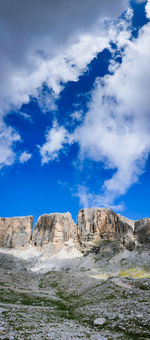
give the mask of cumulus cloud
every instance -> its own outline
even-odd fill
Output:
[[[43,82],[47,82],[48,86],[52,88],[55,93],[59,93],[61,89],[61,83],[70,80],[76,80],[79,75],[97,52],[107,46],[108,40],[104,31],[104,22],[105,18],[112,19],[116,18],[124,11],[127,6],[128,0],[114,0],[112,4],[109,0],[102,1],[96,0],[71,1],[67,0],[56,1],[50,0],[28,0],[21,3],[17,0],[12,1],[10,0],[0,2],[0,25],[1,29],[0,40],[1,49],[0,60],[1,83],[0,88],[0,101],[1,113],[6,112],[13,106],[20,106],[29,100],[29,95],[39,96],[39,88]]]
[[[1,47],[0,56],[0,114],[2,118],[12,109],[18,113],[21,106],[29,101],[31,96],[36,97],[39,105],[43,112],[50,111],[55,111],[56,107],[55,102],[65,83],[69,81],[77,81],[80,75],[97,53],[109,46],[109,42],[116,34],[116,28],[110,29],[110,25],[105,24],[116,19],[128,7],[128,0],[114,0],[113,3],[108,0],[86,0],[78,1],[63,0],[59,1],[49,0],[30,0],[25,1],[20,4],[20,0],[2,0],[0,3],[0,43]],[[41,90],[44,83],[51,90],[45,93]],[[33,120],[28,116],[20,111],[20,115],[26,119]]]
[[[101,162],[106,169],[111,169],[114,173],[111,178],[105,180],[101,189],[95,194],[83,185],[78,187],[78,195],[82,204],[86,206],[96,205],[107,206],[118,209],[123,208],[122,204],[114,205],[117,198],[125,194],[132,184],[138,181],[139,177],[144,170],[146,160],[150,151],[150,113],[149,109],[150,105],[149,93],[150,79],[150,68],[149,64],[150,56],[149,42],[150,30],[150,23],[146,24],[139,32],[138,38],[131,40],[131,33],[128,29],[128,25],[132,17],[132,11],[130,7],[126,13],[126,21],[120,21],[117,26],[115,32],[114,27],[111,32],[111,38],[117,44],[118,53],[122,58],[122,63],[117,63],[114,57],[110,64],[109,69],[112,74],[104,77],[104,79],[97,79],[88,110],[83,121],[79,121],[80,125],[75,130],[72,136],[68,133],[65,127],[57,127],[49,131],[50,137],[47,134],[46,142],[43,146],[44,153],[41,152],[42,161],[47,153],[46,162],[54,158],[58,157],[59,153],[67,143],[78,142],[80,149],[79,157],[81,162],[88,158],[96,162]],[[61,133],[60,141],[53,146],[52,141],[59,128]],[[148,1],[145,8],[147,17],[150,17],[150,7]],[[76,111],[72,116],[73,119],[80,118]],[[72,56],[77,57],[75,51],[74,46],[72,46],[73,51]],[[81,45],[83,50],[86,43]],[[108,43],[111,40],[109,35]],[[50,142],[50,153],[49,150],[49,140]],[[107,45],[105,40],[104,45]],[[54,136],[51,135],[54,131]]]
[[[138,39],[129,42],[123,53],[123,57],[122,64],[113,65],[114,74],[105,76],[104,80],[98,79],[96,84],[85,120],[75,132],[76,140],[78,140],[80,147],[80,159],[88,158],[87,157],[97,162],[102,162],[105,168],[113,169],[114,175],[109,179],[105,180],[103,187],[100,191],[100,195],[95,195],[88,192],[88,190],[80,190],[79,195],[82,201],[84,200],[89,205],[112,205],[116,198],[126,193],[130,186],[137,181],[144,168],[145,162],[150,151],[150,99],[149,95],[150,79],[150,67],[149,63],[150,57],[149,41],[150,31],[150,22],[141,29]]]
[[[22,152],[19,158],[20,163],[24,163],[28,161],[30,158],[31,160],[32,154],[27,152],[28,151],[23,151],[25,152]]]
[[[60,151],[64,150],[65,145],[73,143],[72,142],[72,140],[73,138],[63,126],[59,126],[56,120],[55,122],[54,120],[53,127],[47,132],[46,137],[46,141],[40,149],[40,153],[42,158],[42,164],[47,163],[52,160],[57,159],[58,159]]]
[[[99,52],[108,47],[111,33],[108,29],[105,20],[114,20],[127,8],[128,0],[114,0],[113,3],[108,0],[92,0],[73,1],[67,0],[56,1],[52,0],[27,0],[20,3],[20,0],[2,0],[0,3],[0,44],[1,48],[0,53],[0,116],[3,118],[11,110],[15,110],[19,115],[19,110],[23,103],[27,103],[30,99],[30,96],[34,96],[38,99],[38,103],[43,111],[56,110],[55,101],[66,82],[78,80],[79,75],[85,70],[87,65],[94,57]],[[43,83],[47,85],[51,92],[44,94],[41,90]],[[21,116],[32,121],[28,115],[20,112]]]
[[[130,27],[133,11],[129,7],[126,12],[126,16],[125,20],[120,19],[115,22],[115,25],[109,21],[106,26],[107,26],[107,37],[106,34],[106,30],[102,31],[99,37],[99,25],[95,27],[93,32],[88,34],[81,35],[74,44],[70,45],[65,51],[57,56],[53,59],[49,61],[45,70],[49,67],[51,77],[49,85],[55,93],[56,99],[62,87],[62,82],[66,82],[70,80],[77,81],[80,74],[87,64],[89,64],[96,54],[97,53],[103,50],[107,47],[111,49],[110,45],[110,41],[114,41],[118,46],[120,48],[124,47],[127,43],[131,35]],[[71,136],[67,131],[65,127],[61,126],[59,128],[58,123],[54,122],[54,126],[47,132],[46,137],[46,141],[40,149],[42,160],[42,164],[57,158],[64,145],[73,143],[76,139],[75,134]],[[72,124],[83,121],[83,112],[79,110],[74,112],[70,116],[72,119]],[[41,72],[43,75],[44,71]]]
[[[98,193],[92,193],[84,186],[79,187],[79,195],[83,205],[100,205],[114,207],[115,199],[124,194],[133,183],[137,181],[144,168],[145,161],[150,150],[149,93],[149,43],[150,25],[148,24],[141,30],[138,39],[130,41],[130,32],[127,27],[133,13],[129,8],[126,14],[126,21],[121,21],[114,27],[111,21],[118,17],[127,7],[129,0],[101,0],[86,0],[78,1],[63,0],[59,1],[49,0],[27,0],[20,4],[20,0],[1,0],[0,5],[0,42],[1,46],[0,63],[1,80],[0,85],[0,113],[3,117],[12,108],[19,108],[23,103],[28,102],[30,95],[36,96],[40,106],[44,112],[48,110],[55,110],[55,100],[66,82],[78,80],[79,76],[98,52],[109,46],[110,40],[116,43],[120,54],[122,53],[121,49],[125,48],[122,55],[123,60],[121,65],[112,60],[110,70],[113,74],[105,77],[102,82],[99,78],[94,89],[88,111],[84,120],[80,119],[80,113],[73,113],[72,118],[80,123],[80,127],[71,135],[64,126],[60,126],[55,120],[52,128],[46,133],[44,146],[39,147],[43,164],[59,158],[59,154],[75,141],[80,145],[80,161],[89,158],[96,162],[102,162],[105,168],[114,170],[112,178],[106,180]],[[0,131],[0,167],[13,164],[15,160],[14,146],[16,142],[20,140],[20,136],[11,128],[5,126],[2,121]],[[51,90],[50,94],[43,95],[40,88],[44,82]],[[32,155],[25,151],[20,156],[20,162],[26,162]],[[150,3],[147,2],[145,11],[148,18],[150,18]]]

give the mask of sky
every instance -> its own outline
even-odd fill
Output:
[[[63,212],[70,212],[75,220],[80,209],[91,207],[107,207],[131,219],[139,219],[150,215],[149,195],[150,189],[150,28],[150,1],[134,0],[81,0],[33,0],[21,2],[17,0],[0,0],[0,170],[0,216],[5,217],[34,215],[34,223],[42,213]]]

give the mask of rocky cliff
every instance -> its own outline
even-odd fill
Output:
[[[36,225],[35,226],[32,237],[32,244],[35,246],[41,246],[49,244],[53,244],[59,247],[71,238],[76,240],[76,226],[74,222],[70,213],[54,213],[50,214],[45,214],[39,217],[39,218]]]
[[[135,235],[139,243],[140,242],[142,244],[150,245],[150,218],[145,218],[135,222]]]
[[[11,248],[24,247],[28,245],[29,245],[31,239],[32,233],[33,221],[33,217],[31,216],[27,216],[29,217],[24,217],[4,218],[0,218],[0,247]]]
[[[101,245],[103,240],[116,241],[116,245],[123,246],[131,251],[135,245],[135,240],[133,226],[133,221],[127,219],[113,212],[112,210],[103,208],[91,208],[89,209],[84,209],[80,210],[78,215],[77,222],[77,231],[78,239],[82,249],[84,252],[96,249]]]
[[[43,248],[46,245],[57,249],[66,244],[69,240],[73,240],[76,248],[86,255],[90,252],[101,253],[107,252],[114,255],[116,252],[124,249],[133,250],[138,245],[142,247],[146,245],[146,247],[150,247],[150,218],[142,219],[138,221],[133,221],[113,212],[112,210],[104,208],[90,208],[80,210],[77,219],[77,226],[74,222],[70,213],[59,213],[45,214],[39,217],[39,218],[32,233],[33,221],[33,217],[31,216],[26,217],[4,218],[0,218],[0,247],[7,248],[17,248],[30,246]]]

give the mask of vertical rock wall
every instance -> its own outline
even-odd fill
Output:
[[[0,247],[10,248],[25,247],[29,245],[30,243],[32,232],[33,223],[33,219],[32,215],[27,217],[23,217],[5,218],[0,218]]]
[[[32,240],[32,244],[36,246],[42,246],[48,244],[52,244],[52,243],[59,247],[71,238],[75,240],[76,236],[76,226],[74,222],[70,213],[63,213],[65,214],[57,213],[54,213],[50,214],[45,214],[39,217],[39,218],[33,232]]]
[[[41,246],[48,245],[54,249],[59,248],[71,239],[73,240],[77,248],[86,253],[91,250],[96,252],[106,250],[106,248],[113,246],[114,249],[122,249],[126,248],[130,250],[133,250],[136,244],[142,246],[140,247],[150,246],[150,218],[142,219],[138,221],[133,221],[113,212],[112,210],[104,208],[91,208],[80,210],[77,219],[77,226],[74,222],[70,213],[59,213],[45,214],[39,217],[39,218],[32,233],[33,223],[33,216],[24,217],[4,218],[0,218],[0,247],[9,248],[17,248],[26,247],[32,244],[32,246]]]
[[[135,222],[135,235],[138,241],[139,242],[143,244],[149,244],[150,246],[150,218],[145,218]]]
[[[133,229],[131,224],[127,223],[128,220],[123,221],[120,216],[113,212],[112,210],[103,208],[93,208],[89,209],[84,209],[80,210],[78,215],[77,222],[77,230],[78,238],[82,248],[91,246],[90,247],[98,245],[101,240],[114,240],[118,241],[127,248],[134,248],[134,236]]]

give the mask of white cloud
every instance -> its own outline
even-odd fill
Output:
[[[25,151],[23,152],[22,152],[19,158],[20,163],[24,163],[28,161],[30,158],[31,160],[32,154]]]
[[[119,20],[115,25],[112,23],[107,23],[107,37],[106,34],[106,30],[102,31],[99,37],[99,29],[102,28],[102,25],[95,26],[93,32],[88,34],[81,35],[74,44],[70,45],[65,51],[53,59],[47,62],[47,66],[38,71],[43,75],[49,68],[49,73],[51,76],[49,80],[49,87],[52,87],[54,92],[57,97],[62,87],[62,82],[66,82],[70,80],[77,81],[80,74],[83,70],[87,64],[89,64],[96,54],[101,51],[106,47],[110,48],[110,41],[114,40],[119,46],[119,48],[124,46],[127,42],[130,37],[131,33],[128,27],[132,18],[132,11],[129,7],[126,13],[126,21]],[[71,136],[63,126],[59,127],[57,123],[54,123],[54,126],[47,132],[46,139],[46,143],[40,148],[40,152],[42,157],[42,164],[46,163],[50,161],[59,157],[59,153],[67,143],[71,144],[76,136]],[[72,119],[72,123],[83,120],[83,112],[80,110],[72,113],[71,117]]]
[[[14,131],[11,127],[6,127],[6,125],[5,124],[1,122],[0,127],[0,169],[4,166],[9,166],[13,164],[15,160],[15,153],[13,149],[14,146],[16,142],[20,141],[21,138],[20,138],[19,134]]]
[[[40,149],[43,164],[58,157],[61,149],[68,144],[72,143],[74,138],[78,141],[81,149],[81,154],[83,158],[87,156],[96,161],[103,161],[108,168],[118,169],[113,178],[105,182],[104,187],[105,193],[102,197],[107,201],[108,193],[111,201],[120,194],[125,192],[130,185],[136,180],[143,168],[143,163],[149,149],[148,135],[149,127],[146,110],[149,97],[147,93],[147,64],[149,56],[147,45],[149,31],[148,24],[143,30],[138,40],[134,42],[129,42],[130,34],[127,24],[120,22],[116,28],[110,21],[119,16],[127,7],[128,1],[92,0],[75,1],[66,0],[58,1],[36,0],[24,1],[20,7],[20,0],[1,0],[0,5],[0,21],[1,29],[0,42],[1,46],[0,65],[1,78],[0,89],[0,111],[1,115],[7,114],[10,108],[19,107],[29,100],[30,95],[36,96],[43,111],[50,109],[55,111],[54,97],[60,93],[64,83],[70,80],[75,81],[98,52],[109,46],[110,40],[114,40],[120,48],[127,45],[121,67],[115,63],[111,65],[111,71],[115,70],[115,75],[106,77],[104,86],[99,82],[96,86],[86,119],[72,137],[63,126],[59,126],[55,123],[46,136],[46,142]],[[0,164],[13,164],[15,157],[12,147],[15,141],[19,140],[19,136],[12,130],[8,128],[8,137],[7,151],[1,160]],[[44,81],[52,90],[52,95],[44,97],[40,96],[40,88]],[[130,8],[127,12],[128,21],[132,18],[132,12]],[[149,4],[147,3],[146,12],[149,18]],[[106,17],[109,22],[108,26],[105,21]],[[140,119],[142,111],[144,119]],[[101,197],[97,196],[97,201]]]
[[[115,29],[110,30],[106,24],[106,19],[110,22],[115,19],[127,8],[128,0],[113,0],[113,3],[108,0],[81,0],[72,1],[68,0],[55,1],[51,0],[27,0],[22,2],[20,7],[20,0],[0,0],[0,44],[1,48],[0,53],[0,116],[3,118],[12,108],[18,115],[21,104],[26,103],[30,100],[30,96],[35,96],[38,100],[39,105],[44,112],[56,109],[55,104],[55,100],[66,82],[78,80],[79,75],[85,70],[87,65],[94,57],[99,52],[109,46],[109,41],[115,33]],[[44,82],[52,90],[45,95],[40,91]],[[32,122],[32,119],[26,113],[20,112],[20,115]],[[51,150],[46,157],[46,151],[43,159],[51,158]],[[6,164],[9,165],[8,161],[11,157],[6,157]],[[44,153],[44,148],[40,150]]]
[[[107,31],[104,27],[105,17],[110,20],[118,17],[127,6],[128,1],[115,0],[111,5],[109,0],[102,1],[96,0],[91,1],[87,0],[73,2],[69,0],[56,1],[38,0],[27,0],[20,5],[20,0],[9,1],[2,0],[0,3],[0,25],[1,29],[0,38],[1,51],[0,52],[0,111],[1,121],[11,108],[18,114],[32,122],[32,118],[27,114],[19,111],[21,105],[28,102],[31,94],[37,97],[39,105],[43,111],[56,110],[55,101],[63,86],[63,84],[70,80],[76,81],[87,65],[98,52],[109,46],[109,39]],[[51,132],[47,133],[47,143],[41,148],[42,162],[46,162],[50,159],[54,159],[59,152],[60,147],[67,142],[66,131],[61,127],[53,127]],[[8,128],[2,123],[5,128],[1,135],[1,141],[3,136],[4,140],[1,145],[0,167],[12,164],[15,159],[15,154],[13,148],[14,141],[20,140],[18,134],[10,128]],[[52,91],[45,94],[39,89],[45,82]],[[23,153],[20,159],[21,162],[25,161],[29,155]],[[8,141],[5,140],[5,132],[8,137]],[[51,141],[54,136],[56,144]]]
[[[116,198],[126,193],[130,186],[137,181],[144,168],[145,162],[150,151],[150,99],[149,95],[150,79],[150,63],[149,65],[150,55],[149,41],[150,33],[150,22],[141,29],[138,39],[129,42],[124,52],[122,64],[114,67],[115,73],[112,75],[107,75],[103,81],[99,79],[96,84],[86,117],[82,124],[75,130],[75,137],[78,141],[80,146],[80,157],[82,160],[87,157],[97,162],[103,162],[105,168],[112,169],[115,171],[114,175],[109,179],[104,182],[103,189],[101,188],[99,195],[95,195],[85,190],[80,190],[79,194],[80,198],[88,204],[93,205],[112,205]]]
[[[149,18],[150,20],[150,1],[147,1],[145,8],[147,18]]]
[[[101,207],[113,209],[118,210],[123,210],[124,208],[124,207],[123,203],[116,205],[117,204],[113,204],[113,198],[103,194],[100,195],[100,194],[97,195],[90,192],[87,187],[83,185],[79,185],[78,188],[78,190],[76,196],[78,196],[80,200],[80,205],[87,208],[88,207],[94,207],[101,206]]]
[[[30,115],[27,113],[17,110],[15,110],[15,114],[20,116],[24,118],[24,119],[30,121],[28,122],[33,123],[33,121]]]
[[[54,112],[55,112],[57,108],[56,101],[58,99],[58,95],[56,95],[53,91],[52,93],[47,89],[43,91],[42,92],[40,88],[37,92],[37,97],[38,105],[44,114],[45,113],[49,111]]]
[[[64,86],[68,81],[77,81],[81,73],[85,70],[88,63],[95,57],[97,53],[103,50],[104,48],[109,47],[109,38],[110,40],[109,33],[100,29],[98,32],[85,33],[80,34],[66,46],[60,46],[56,54],[56,52],[44,59],[41,55],[35,53],[35,54],[31,60],[33,63],[33,70],[30,72],[27,65],[25,70],[16,69],[9,63],[5,67],[5,62],[2,61],[3,67],[6,71],[4,75],[3,82],[0,94],[1,112],[7,112],[10,108],[13,105],[19,108],[22,104],[29,101],[29,96],[32,95],[38,98],[39,104],[43,110],[54,110],[55,106],[54,101],[56,96],[60,93]],[[47,86],[52,89],[52,94],[47,93],[46,98],[40,92],[40,88],[45,81]],[[54,47],[50,45],[50,50]],[[9,69],[5,68],[9,65]]]
[[[107,36],[107,32],[104,27],[104,21],[106,17],[110,20],[118,17],[127,8],[128,0],[114,0],[112,4],[109,0],[92,0],[73,1],[67,0],[56,1],[48,0],[30,0],[25,1],[20,5],[20,0],[8,1],[2,0],[0,3],[0,25],[1,29],[0,42],[1,47],[0,62],[1,83],[0,86],[0,102],[1,114],[7,112],[12,106],[19,107],[24,103],[28,101],[30,95],[39,96],[39,88],[43,82],[47,82],[48,86],[52,88],[55,93],[59,93],[62,87],[61,83],[70,80],[77,80],[79,75],[95,55],[104,48],[108,46],[109,40]],[[50,108],[52,102],[50,99]]]
[[[76,111],[71,114],[71,119],[72,117],[73,123],[75,121],[79,122],[82,121],[83,117],[83,113],[80,109],[79,111]]]
[[[105,76],[104,80],[98,79],[94,89],[88,111],[84,120],[80,122],[80,126],[75,131],[72,136],[68,133],[65,127],[54,126],[47,134],[46,138],[46,142],[41,148],[42,162],[45,163],[58,157],[61,150],[69,144],[75,141],[79,143],[80,149],[80,159],[82,162],[85,158],[89,158],[94,161],[103,163],[105,168],[111,169],[115,172],[112,178],[105,180],[103,187],[99,189],[99,194],[92,193],[84,186],[79,186],[78,196],[80,197],[81,203],[87,206],[95,205],[108,206],[114,209],[114,203],[117,198],[126,193],[132,184],[138,181],[139,176],[144,170],[145,162],[150,151],[150,113],[149,109],[150,105],[149,93],[150,77],[150,68],[149,64],[150,56],[149,44],[150,28],[149,23],[140,30],[138,38],[131,41],[131,34],[128,28],[133,14],[131,9],[129,8],[126,14],[126,21],[120,21],[115,28],[110,24],[108,34],[100,37],[94,32],[94,40],[92,35],[88,34],[81,36],[77,43],[72,44],[69,49],[65,51],[62,59],[62,54],[55,58],[54,63],[57,67],[57,70],[62,67],[61,79],[52,77],[54,83],[52,87],[56,93],[60,93],[61,81],[67,81],[67,79],[77,80],[81,71],[90,61],[96,52],[103,49],[112,40],[117,44],[118,52],[122,57],[122,64],[117,63],[114,58],[111,63],[109,69],[114,74]],[[146,3],[146,10],[147,18],[149,15],[149,3]],[[80,118],[77,111],[72,116],[73,119]],[[121,210],[122,204],[115,207]],[[89,54],[89,46],[93,46],[92,47]],[[55,73],[55,67],[52,68]],[[121,50],[123,46],[125,50]]]
[[[64,151],[64,147],[67,143],[68,144],[72,143],[72,137],[68,132],[63,126],[59,126],[57,122],[55,121],[54,120],[53,127],[47,132],[46,137],[46,143],[41,147],[40,148],[39,146],[42,159],[42,164],[48,163],[50,161],[56,159],[58,159],[60,151]]]
[[[38,100],[39,105],[44,112],[56,109],[55,100],[66,82],[71,81],[77,81],[80,75],[97,53],[109,46],[109,42],[116,34],[116,28],[110,28],[106,22],[106,18],[109,23],[118,17],[128,6],[128,0],[114,0],[113,3],[108,0],[81,0],[76,0],[76,2],[68,0],[55,1],[51,0],[26,0],[20,5],[20,0],[2,0],[0,3],[0,43],[1,47],[0,56],[0,114],[2,118],[8,113],[10,109],[17,110],[17,115],[22,104],[28,102],[31,95],[35,96]],[[40,91],[44,82],[52,91],[45,94]],[[41,150],[45,155],[43,159],[51,158],[51,151],[47,154],[43,147]],[[27,114],[20,112],[23,117],[32,121]]]

